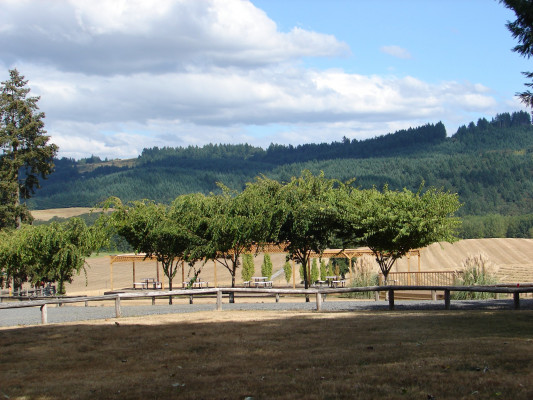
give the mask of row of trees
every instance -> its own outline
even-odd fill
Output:
[[[425,246],[437,241],[451,241],[459,220],[453,216],[459,207],[457,195],[433,189],[415,191],[401,191],[355,188],[352,184],[326,178],[324,174],[314,175],[305,170],[300,177],[294,177],[285,184],[261,176],[247,185],[243,191],[232,191],[221,184],[222,194],[194,194],[179,196],[170,206],[149,201],[137,201],[125,204],[117,198],[110,198],[105,206],[114,209],[113,213],[103,215],[101,223],[127,240],[135,250],[157,258],[162,264],[170,289],[178,266],[177,262],[182,260],[193,266],[197,261],[210,259],[223,265],[229,272],[234,286],[241,256],[260,248],[261,244],[277,243],[285,247],[291,259],[306,267],[312,251],[319,253],[331,247],[367,246],[373,251],[383,274],[387,276],[395,261],[411,249]],[[304,287],[309,288],[311,281],[307,268],[303,268]]]

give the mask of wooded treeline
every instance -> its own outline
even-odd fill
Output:
[[[326,177],[347,180],[355,177],[360,188],[382,187],[387,183],[391,189],[417,190],[422,181],[427,185],[458,193],[463,206],[458,214],[465,218],[464,228],[460,231],[460,237],[533,237],[533,131],[530,114],[522,112],[497,114],[492,120],[482,119],[460,127],[453,136],[447,137],[443,123],[429,124],[362,141],[345,139],[339,142],[290,146],[272,144],[266,150],[246,144],[236,145],[211,144],[201,147],[157,148],[145,149],[131,167],[106,166],[105,163],[89,172],[79,172],[79,164],[99,166],[97,157],[78,161],[67,159],[56,160],[56,170],[29,202],[30,207],[36,209],[79,206],[92,206],[112,195],[128,201],[146,198],[167,204],[181,194],[219,192],[215,182],[221,182],[233,189],[242,190],[245,183],[260,174],[285,183],[306,168],[315,174],[323,170]]]

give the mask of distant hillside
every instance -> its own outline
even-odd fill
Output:
[[[145,149],[136,160],[102,161],[96,157],[79,161],[64,159],[56,160],[56,170],[29,203],[30,208],[37,209],[68,207],[91,207],[112,195],[127,201],[145,198],[168,203],[183,193],[218,191],[217,182],[222,182],[232,188],[239,189],[260,174],[285,182],[306,168],[316,173],[322,170],[329,177],[347,180],[355,177],[357,184],[364,188],[388,184],[390,188],[417,190],[422,182],[427,186],[441,187],[457,193],[464,204],[460,211],[468,226],[474,226],[465,237],[490,237],[512,228],[521,238],[533,233],[533,131],[530,115],[525,112],[499,114],[490,121],[483,119],[462,126],[452,137],[447,137],[443,123],[429,124],[361,141],[345,139],[339,142],[290,146],[272,144],[266,149],[245,145],[212,144],[201,147]]]

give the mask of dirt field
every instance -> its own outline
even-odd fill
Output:
[[[45,221],[49,220],[55,216],[62,218],[68,218],[89,213],[94,209],[85,207],[73,207],[71,208],[50,209],[44,210],[35,210],[31,211],[32,216],[37,220]]]
[[[483,253],[493,262],[503,281],[518,282],[533,282],[533,239],[474,239],[460,241],[453,244],[446,243],[440,244],[434,244],[422,250],[421,255],[421,271],[437,271],[456,270],[460,268],[462,260],[471,255]],[[67,294],[79,294],[98,295],[111,289],[110,262],[110,257],[96,257],[88,260],[90,266],[87,270],[88,286],[85,286],[85,277],[83,273],[75,278],[72,284],[67,285]],[[127,263],[114,263],[113,268],[113,289],[132,288],[133,276],[132,262]],[[155,262],[137,262],[135,266],[136,281],[146,278],[157,276]],[[211,260],[202,268],[201,279],[209,282],[212,287],[215,282],[215,269],[214,264]],[[217,285],[222,286],[230,285],[231,277],[228,271],[219,264],[216,265]],[[393,271],[407,271],[409,266],[410,271],[416,271],[418,267],[416,258],[412,258],[408,264],[407,260],[400,260]],[[279,270],[285,262],[285,254],[272,254],[271,256],[275,271]],[[254,258],[256,275],[260,275],[260,270],[263,259],[262,254]],[[276,287],[289,286],[282,274],[273,280]],[[179,287],[181,283],[181,269],[175,279],[174,286]],[[237,283],[242,284],[240,268],[237,273]],[[296,282],[300,282],[299,272],[297,267],[296,276]],[[164,278],[160,267],[160,279]],[[189,269],[186,267],[185,277]],[[169,284],[165,281],[165,287]]]

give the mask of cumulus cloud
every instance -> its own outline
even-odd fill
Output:
[[[408,59],[412,58],[412,57],[409,51],[399,46],[394,45],[390,45],[388,46],[383,46],[379,49],[384,53],[390,55],[397,58],[404,59]]]
[[[144,72],[163,73],[185,68],[190,65],[213,65],[247,67],[268,65],[295,59],[304,56],[327,56],[338,55],[348,51],[347,45],[337,40],[334,36],[295,28],[289,32],[279,32],[275,23],[261,10],[248,1],[236,0],[131,0],[103,0],[93,1],[79,0],[63,1],[51,0],[23,1],[4,2],[0,20],[3,31],[0,37],[0,59],[9,64],[24,60],[30,62],[50,65],[62,71],[74,71],[87,74],[106,75],[129,74]]]

